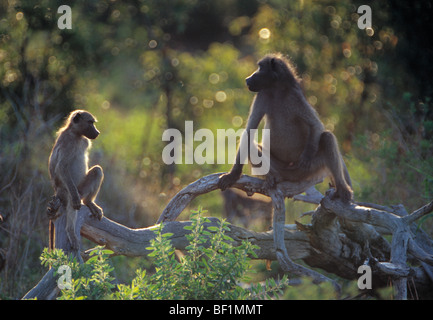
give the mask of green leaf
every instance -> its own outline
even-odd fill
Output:
[[[168,238],[173,236],[175,234],[171,233],[166,233],[162,234],[163,239],[164,238]]]

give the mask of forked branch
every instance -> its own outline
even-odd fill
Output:
[[[319,193],[313,186],[320,181],[313,181],[294,184],[287,182],[281,183],[270,194],[263,188],[263,180],[243,175],[233,187],[243,190],[250,195],[257,192],[272,197],[274,212],[273,230],[266,232],[254,232],[231,224],[227,235],[235,240],[235,244],[247,240],[258,246],[257,259],[278,260],[283,270],[300,276],[308,276],[313,278],[315,282],[329,281],[328,278],[317,272],[292,262],[299,259],[303,260],[308,266],[321,269],[347,279],[355,279],[359,278],[358,267],[367,261],[373,272],[373,286],[379,287],[387,284],[392,279],[396,292],[396,299],[407,299],[407,288],[409,283],[415,285],[419,297],[432,298],[433,286],[433,240],[413,223],[413,222],[433,211],[432,202],[408,215],[401,206],[390,208],[379,205],[354,204],[348,205]],[[92,218],[88,209],[84,206],[78,213],[77,228],[82,236],[100,245],[104,245],[117,255],[136,256],[143,256],[149,253],[146,249],[155,235],[153,226],[148,228],[132,229],[117,223],[105,217],[100,221]],[[190,184],[173,197],[158,219],[158,223],[164,222],[163,233],[174,233],[170,240],[176,249],[184,250],[188,244],[185,236],[189,231],[183,228],[191,222],[186,221],[182,222],[174,221],[193,199],[200,195],[216,190],[219,173],[206,176]],[[313,213],[311,225],[285,225],[285,210],[284,199],[287,197],[312,203],[320,204]],[[48,299],[54,296],[55,281],[51,271],[24,298]],[[390,244],[382,235],[389,234],[393,236]],[[218,219],[210,217],[211,225],[218,225]],[[333,283],[337,289],[338,285]]]

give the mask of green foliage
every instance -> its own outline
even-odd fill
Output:
[[[326,282],[319,284],[314,284],[310,278],[303,278],[301,284],[296,286],[291,286],[286,289],[284,293],[283,299],[292,300],[329,300],[336,299],[337,297],[335,290],[330,282]]]
[[[218,226],[204,227],[210,220],[202,216],[201,209],[192,213],[191,220],[191,225],[184,228],[192,232],[186,236],[189,242],[184,255],[177,260],[169,238],[173,235],[168,233],[162,234],[162,224],[155,231],[156,237],[148,249],[152,251],[151,255],[154,259],[155,273],[147,276],[145,271],[137,269],[137,275],[130,286],[120,285],[115,297],[121,299],[248,299],[268,297],[275,292],[280,293],[287,279],[283,278],[279,284],[269,280],[265,289],[259,285],[246,289],[239,286],[238,282],[249,268],[250,255],[254,255],[254,247],[247,241],[236,247],[231,244],[233,240],[224,233],[228,228],[227,222],[221,221]]]
[[[336,133],[353,181],[356,200],[386,204],[405,203],[409,212],[433,197],[433,87],[429,78],[431,73],[431,43],[424,39],[433,26],[429,21],[429,4],[425,0],[370,2],[373,14],[373,33],[357,27],[359,1],[351,0],[336,1],[240,0],[194,0],[72,1],[72,30],[60,30],[57,26],[59,2],[54,0],[30,1],[0,1],[0,214],[3,220],[0,230],[0,248],[7,253],[8,260],[1,272],[0,291],[4,297],[19,298],[44,272],[26,266],[36,261],[47,238],[45,208],[52,191],[48,178],[47,161],[56,130],[72,108],[85,108],[95,114],[101,134],[94,144],[89,160],[104,166],[105,178],[98,200],[113,212],[128,212],[128,218],[120,214],[116,219],[136,225],[149,225],[179,188],[207,174],[229,170],[230,164],[179,165],[167,166],[160,159],[165,143],[160,140],[164,129],[173,128],[183,131],[185,120],[194,120],[194,130],[205,128],[212,130],[244,127],[253,95],[246,87],[243,79],[256,69],[256,60],[268,52],[279,51],[291,57],[301,76],[306,98],[318,111],[326,128]],[[223,212],[221,198],[209,193],[197,199],[213,212]],[[432,228],[433,223],[427,217],[421,221],[424,228]],[[124,264],[130,274],[135,270],[128,259]]]
[[[76,259],[71,257],[67,257],[63,251],[58,249],[49,252],[46,248],[41,256],[42,265],[53,267],[56,271],[62,266],[68,266],[71,271],[71,287],[62,289],[58,299],[65,300],[81,300],[86,299],[91,300],[95,300],[107,298],[111,295],[111,291],[116,287],[113,283],[114,278],[110,273],[114,270],[109,262],[108,257],[113,252],[102,247],[97,247],[89,253],[90,257],[84,264],[77,263]]]
[[[72,300],[93,299],[129,299],[134,300],[147,299],[253,299],[274,298],[283,292],[283,288],[287,285],[287,277],[283,277],[278,283],[273,279],[267,280],[265,284],[251,285],[250,289],[239,286],[239,281],[244,279],[246,271],[250,268],[250,255],[254,256],[256,247],[247,241],[243,241],[241,245],[235,247],[231,238],[224,233],[228,230],[228,224],[223,220],[216,226],[205,227],[210,220],[202,216],[203,211],[199,210],[192,213],[190,226],[184,227],[191,232],[186,236],[189,243],[183,256],[177,259],[170,241],[171,233],[163,233],[163,224],[159,225],[155,230],[155,237],[147,249],[152,252],[148,255],[153,258],[155,272],[150,274],[141,269],[136,270],[136,275],[130,285],[122,284],[114,285],[113,268],[110,264],[108,258],[112,251],[98,247],[90,253],[90,258],[82,265],[78,264],[75,259],[68,257],[60,249],[49,252],[46,248],[41,256],[42,265],[51,266],[56,270],[63,265],[67,265],[72,271],[71,287],[62,289],[59,299]]]

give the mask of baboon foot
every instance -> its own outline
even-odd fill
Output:
[[[99,220],[101,220],[103,216],[103,210],[99,206],[94,203],[91,203],[87,205],[91,212],[92,216],[98,219]]]
[[[350,203],[353,199],[353,192],[350,188],[346,188],[340,187],[341,188],[337,188],[337,190],[332,194],[331,199],[339,199],[344,203]]]
[[[219,178],[218,184],[218,188],[219,188],[223,191],[235,184],[236,182],[240,177],[240,175],[235,174],[231,172],[221,175]]]
[[[277,184],[277,180],[275,176],[269,174],[267,175],[265,180],[264,185],[265,190],[268,190],[275,189]]]

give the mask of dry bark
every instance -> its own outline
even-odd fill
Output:
[[[246,239],[259,247],[256,253],[258,259],[278,260],[283,270],[295,275],[312,277],[315,282],[331,281],[338,291],[339,286],[321,273],[295,263],[294,260],[302,260],[310,267],[319,268],[345,279],[358,279],[358,267],[366,263],[371,267],[373,275],[373,289],[382,287],[392,281],[397,299],[408,299],[408,286],[416,293],[418,298],[433,298],[433,240],[415,225],[415,221],[433,211],[433,201],[409,215],[401,205],[390,208],[378,205],[355,203],[348,205],[336,200],[331,200],[332,188],[325,197],[313,188],[318,181],[309,181],[298,184],[286,182],[279,184],[276,189],[269,192],[263,188],[263,180],[244,175],[234,186],[251,194],[257,192],[271,197],[274,209],[273,230],[266,232],[254,232],[231,224],[228,235],[235,240],[235,245]],[[132,229],[117,223],[105,217],[100,221],[91,218],[89,210],[84,206],[78,213],[77,228],[82,236],[100,245],[104,245],[117,255],[136,256],[144,256],[149,253],[146,249],[155,235],[155,227]],[[183,228],[191,222],[185,221],[174,221],[178,216],[195,197],[217,189],[218,173],[204,177],[185,187],[171,200],[156,223],[164,222],[163,231],[173,233],[171,240],[174,247],[181,250],[187,246],[186,235],[189,231]],[[285,197],[318,204],[312,215],[311,225],[285,225],[285,208],[284,201]],[[55,280],[50,273],[23,298],[49,299],[55,294]],[[210,225],[218,225],[218,219],[211,218]],[[391,235],[392,239],[390,244],[383,235]],[[68,249],[68,244],[64,243],[59,246]],[[68,241],[59,234],[60,241]],[[62,228],[59,221],[58,231]]]

